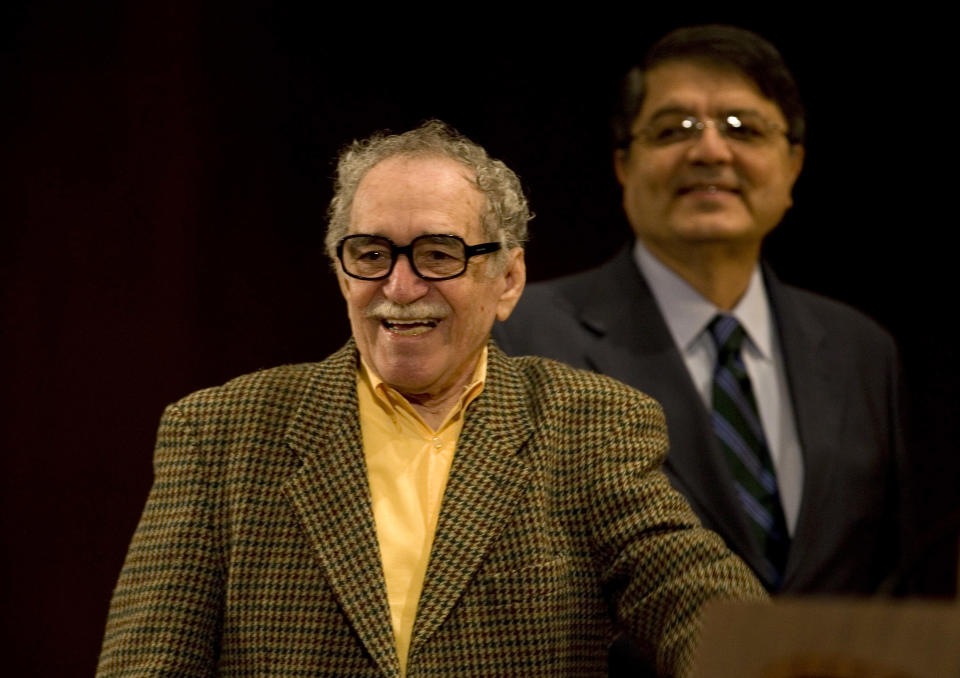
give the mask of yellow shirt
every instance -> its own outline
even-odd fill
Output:
[[[404,674],[416,613],[444,491],[458,438],[462,428],[464,410],[482,391],[486,372],[487,352],[485,347],[470,384],[435,432],[401,394],[383,382],[361,361],[357,384],[360,422],[375,522],[392,621],[401,668]]]

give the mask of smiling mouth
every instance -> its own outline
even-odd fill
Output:
[[[724,192],[725,193],[740,194],[740,190],[734,187],[720,184],[700,183],[680,187],[677,192],[678,195],[684,195],[695,192],[716,193]]]
[[[388,331],[392,333],[408,336],[414,336],[422,334],[435,328],[440,320],[433,319],[389,319],[385,318],[381,320],[381,325]]]

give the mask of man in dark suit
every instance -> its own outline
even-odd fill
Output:
[[[355,142],[341,157],[326,242],[348,310],[353,336],[343,349],[321,362],[265,370],[186,397],[165,411],[156,446],[156,478],[113,597],[98,676],[602,676],[608,647],[617,629],[626,629],[663,676],[688,674],[700,611],[715,599],[764,600],[765,593],[746,565],[705,529],[659,469],[667,444],[662,411],[652,399],[611,379],[539,358],[508,358],[488,340],[492,323],[509,315],[525,286],[523,244],[529,213],[517,178],[506,166],[437,121],[407,133]]]
[[[794,80],[774,47],[755,33],[727,26],[700,26],[675,30],[660,40],[624,80],[622,107],[614,123],[616,175],[623,189],[623,208],[636,236],[636,243],[596,270],[529,287],[509,322],[494,329],[494,337],[507,353],[543,355],[609,375],[654,396],[664,406],[672,445],[664,468],[674,486],[686,496],[706,527],[719,532],[773,593],[870,593],[889,589],[903,547],[902,447],[898,424],[897,361],[893,340],[873,322],[853,309],[781,283],[760,258],[762,242],[792,204],[791,192],[804,160],[804,113]]]

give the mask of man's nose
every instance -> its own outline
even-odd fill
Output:
[[[708,164],[725,163],[732,161],[733,155],[728,139],[722,135],[715,125],[710,125],[702,129],[689,148],[687,155],[691,162]]]
[[[399,255],[392,272],[384,284],[382,289],[385,296],[392,301],[403,304],[410,303],[424,296],[429,290],[429,283],[414,272],[407,256]]]

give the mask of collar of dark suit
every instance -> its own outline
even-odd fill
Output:
[[[671,339],[664,322],[652,327],[646,322],[641,323],[638,319],[651,318],[663,319],[649,286],[637,267],[633,256],[632,243],[622,248],[610,261],[599,267],[576,276],[577,283],[559,289],[564,302],[569,304],[584,326],[600,337],[610,333],[620,335],[626,327],[634,330],[636,341],[642,346],[654,341],[659,347],[660,340]],[[804,342],[818,345],[826,331],[816,317],[810,315],[794,298],[794,289],[782,282],[765,259],[760,264],[768,297],[778,325],[785,319],[793,336],[802,336]],[[592,283],[586,286],[579,283],[580,276],[590,277]],[[780,326],[781,335],[786,330]]]

